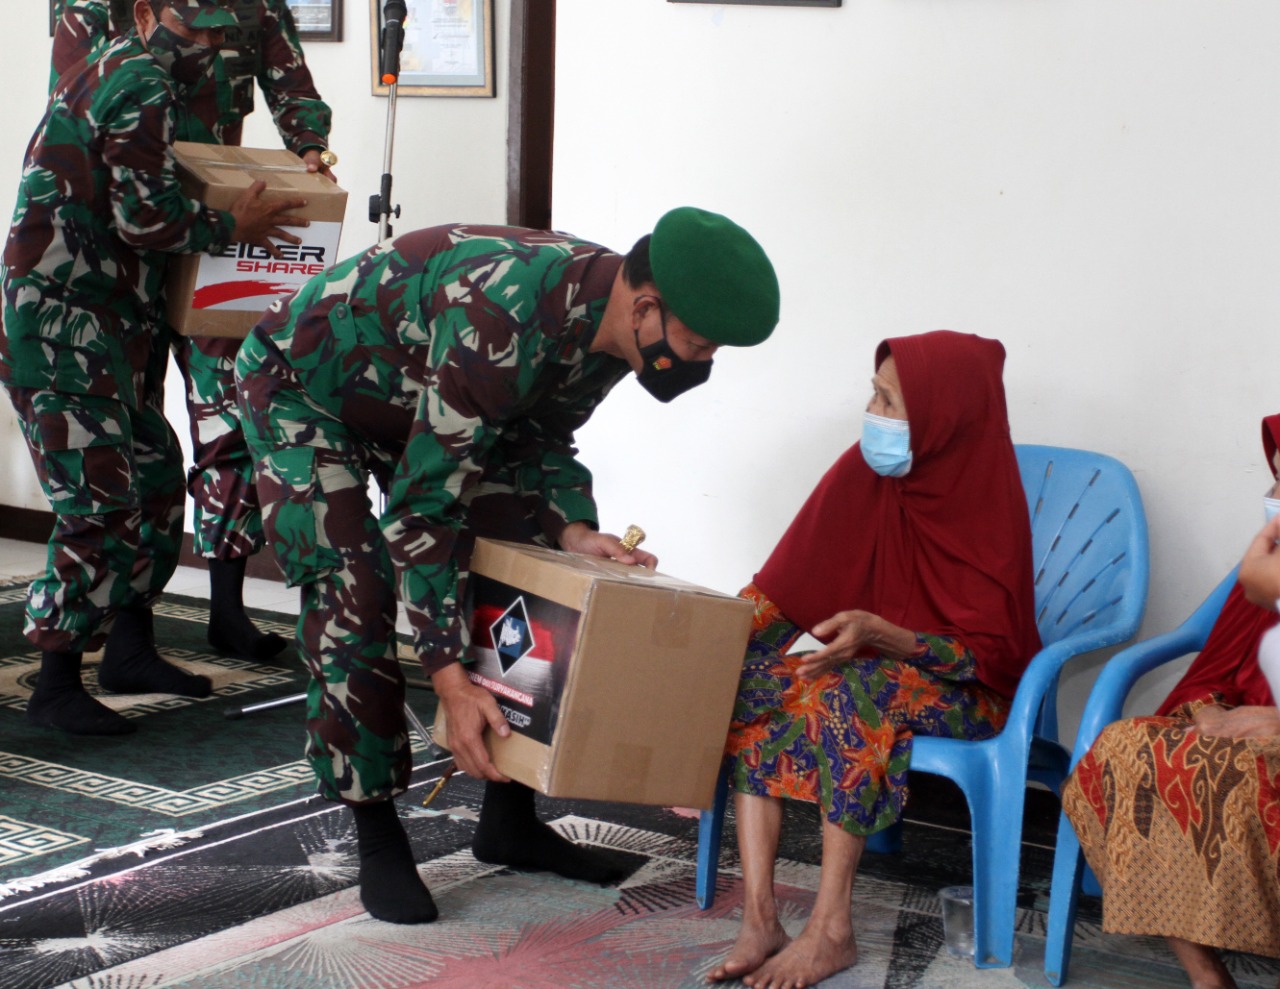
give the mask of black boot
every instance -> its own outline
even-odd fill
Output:
[[[161,658],[155,647],[152,610],[146,607],[131,607],[119,611],[107,640],[99,673],[99,683],[104,689],[117,693],[134,694],[163,693],[196,698],[208,697],[211,692],[211,682],[208,677],[189,673]]]
[[[260,632],[245,613],[243,602],[243,584],[248,557],[241,557],[229,560],[208,559],[210,582],[210,617],[208,631],[208,641],[215,649],[232,655],[259,660],[267,660],[277,655],[287,647],[287,640],[277,634]]]
[[[41,668],[36,687],[27,705],[27,720],[34,724],[58,729],[75,735],[123,735],[136,731],[135,724],[99,702],[85,691],[80,676],[82,653],[44,651],[42,655]]]
[[[393,801],[389,799],[375,803],[352,806],[357,832],[361,901],[368,913],[376,919],[394,923],[409,924],[429,923],[437,919],[438,911],[429,891],[418,874],[407,835],[398,817]]]
[[[486,782],[485,794],[472,847],[474,856],[481,862],[504,865],[516,869],[543,870],[556,873],[567,878],[602,884],[613,883],[625,877],[634,869],[633,865],[618,860],[605,851],[576,845],[536,818],[534,790],[518,782],[500,783]]]

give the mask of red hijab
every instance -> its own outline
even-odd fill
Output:
[[[1224,703],[1233,706],[1275,704],[1268,684],[1257,662],[1258,647],[1263,634],[1280,620],[1280,614],[1249,603],[1238,583],[1232,589],[1202,650],[1156,713],[1166,715],[1184,703],[1207,698],[1214,692],[1222,694]],[[1268,464],[1275,474],[1273,460],[1280,437],[1280,414],[1267,417],[1262,422],[1262,436]]]
[[[795,623],[806,630],[842,610],[861,609],[916,632],[957,637],[976,656],[979,679],[1005,696],[1012,696],[1024,669],[1040,645],[1035,616],[1029,515],[1009,430],[1002,376],[1005,351],[1000,342],[946,330],[882,341],[876,352],[876,367],[893,354],[908,415],[913,466],[903,478],[880,477],[868,467],[857,444],[844,453],[822,479],[754,580],[757,586]]]

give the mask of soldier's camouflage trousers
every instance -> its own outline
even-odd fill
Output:
[[[208,337],[190,338],[174,333],[172,343],[174,357],[184,377],[191,438],[193,446],[193,464],[187,475],[187,486],[194,503],[193,538],[195,552],[202,557],[228,560],[255,554],[263,545],[261,517],[252,478],[252,460],[240,425],[234,377],[235,360],[241,341],[237,339]]]
[[[411,769],[410,747],[404,714],[405,679],[395,652],[396,600],[392,565],[376,521],[368,487],[368,476],[342,424],[304,402],[296,391],[280,391],[268,396],[258,386],[274,379],[251,380],[242,396],[245,436],[258,463],[256,479],[266,535],[289,584],[301,587],[301,608],[297,628],[297,647],[311,674],[307,699],[307,756],[325,798],[355,803],[384,799],[406,790]],[[290,445],[293,431],[306,433],[308,446]]]
[[[388,465],[337,416],[348,413],[354,421],[377,422],[376,411],[365,407],[331,411],[310,400],[282,367],[275,373],[251,373],[239,383],[244,434],[256,463],[255,477],[265,533],[289,584],[301,587],[301,609],[297,629],[297,646],[312,675],[307,700],[307,755],[324,797],[349,803],[375,802],[406,790],[412,766],[404,709],[406,681],[395,651],[396,576],[369,492],[370,476],[387,473]],[[481,483],[465,500],[469,525],[460,535],[454,556],[463,580],[476,533],[516,541],[546,543],[509,486]]]
[[[165,586],[178,563],[185,501],[181,453],[176,436],[164,417],[161,394],[150,395],[143,410],[135,410],[112,398],[12,387],[7,389],[45,494],[55,515],[45,573],[33,582],[28,594],[24,633],[39,649],[55,651],[91,651],[101,646],[118,608],[149,605]]]

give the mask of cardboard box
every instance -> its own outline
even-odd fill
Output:
[[[494,692],[513,730],[506,739],[487,731],[486,744],[499,771],[550,796],[696,808],[710,808],[751,626],[750,603],[642,568],[530,546],[480,539],[476,544],[464,607],[475,662],[468,668],[472,681]],[[441,708],[435,721],[436,742],[448,747],[447,725]]]
[[[308,172],[300,157],[284,149],[268,150],[175,141],[173,148],[183,193],[214,208],[228,210],[255,180],[267,181],[264,198],[307,198],[308,206],[296,214],[311,221],[310,226],[291,230],[303,238],[301,245],[280,244],[284,258],[276,260],[263,248],[241,243],[230,244],[221,255],[175,255],[170,259],[166,281],[168,319],[178,332],[190,336],[216,336],[244,338],[275,299],[292,296],[303,283],[335,263],[348,193],[320,174]]]

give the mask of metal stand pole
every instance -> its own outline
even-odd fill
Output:
[[[254,713],[305,701],[307,694],[302,692],[235,708],[229,708],[224,711],[224,717],[228,720],[237,720]],[[406,678],[406,686],[410,688],[432,690],[431,684],[427,681],[411,678]],[[429,740],[425,734],[424,739]]]
[[[378,242],[384,241],[392,235],[391,216],[400,217],[400,205],[391,206],[392,180],[391,170],[394,144],[394,134],[398,83],[394,81],[389,85],[387,120],[384,148],[383,170],[379,194],[371,200],[371,219],[376,219],[379,225]],[[372,204],[375,199],[378,205],[376,218],[373,214]]]
[[[417,732],[424,743],[429,746],[434,745],[432,736],[412,709],[410,705],[406,702],[404,709],[406,718],[411,728]]]
[[[229,720],[238,720],[247,715],[261,711],[305,701],[307,694],[303,692],[236,708],[229,708],[224,711],[224,717]]]
[[[400,54],[403,43],[403,23],[407,15],[406,3],[402,0],[387,0],[383,12],[383,24],[380,50],[380,79],[388,88],[388,110],[384,146],[383,172],[379,192],[369,198],[369,219],[379,225],[378,241],[386,241],[392,234],[390,216],[400,217],[400,207],[392,204],[392,165]]]

